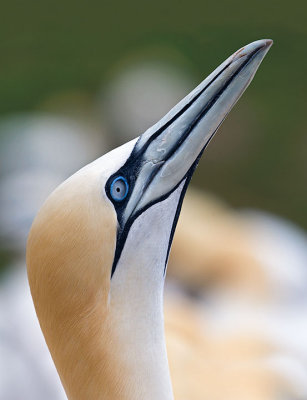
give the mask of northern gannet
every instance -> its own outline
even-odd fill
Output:
[[[203,151],[228,113],[251,81],[262,60],[272,44],[272,40],[260,40],[243,47],[226,60],[206,79],[156,124],[139,137],[112,151],[83,168],[58,187],[45,202],[32,225],[27,246],[27,264],[30,287],[40,324],[69,400],[100,399],[126,399],[169,400],[173,398],[164,337],[163,314],[163,286],[169,251],[186,189]]]

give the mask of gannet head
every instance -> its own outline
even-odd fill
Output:
[[[122,335],[129,343],[129,333],[133,324],[134,339],[159,341],[153,334],[151,324],[155,323],[163,338],[163,326],[158,322],[162,311],[162,290],[168,256],[185,191],[203,151],[226,116],[248,85],[272,43],[270,40],[260,40],[242,48],[231,56],[194,90],[157,123],[136,139],[114,150],[83,168],[58,187],[47,200],[36,217],[29,236],[27,251],[28,276],[36,309],[46,339],[67,391],[69,377],[65,378],[65,371],[69,367],[61,367],[61,359],[71,352],[77,340],[79,352],[86,347],[89,335],[101,338],[101,330],[116,331],[113,336]],[[72,339],[74,329],[78,337]],[[63,339],[68,344],[63,349]]]

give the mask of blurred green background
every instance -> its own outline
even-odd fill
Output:
[[[267,37],[274,39],[275,44],[261,66],[255,80],[227,119],[199,166],[194,183],[221,196],[234,206],[255,207],[267,210],[291,219],[302,227],[307,228],[307,155],[306,68],[307,64],[306,41],[307,37],[306,18],[307,3],[303,1],[204,1],[194,0],[186,1],[86,1],[75,0],[49,1],[12,1],[2,1],[0,17],[0,117],[14,113],[41,109],[49,98],[60,93],[80,93],[79,100],[90,104],[96,97],[102,85],[107,83],[114,69],[130,57],[149,54],[160,58],[169,58],[193,75],[196,82],[201,80],[229,55],[243,45],[254,40]]]
[[[150,116],[166,112],[167,90],[172,102],[183,87],[187,94],[216,67],[240,47],[257,39],[272,38],[275,43],[265,58],[251,85],[227,118],[205,153],[193,178],[193,184],[217,195],[235,208],[257,208],[284,217],[307,230],[307,111],[306,107],[307,71],[307,2],[302,0],[230,0],[151,1],[57,0],[1,0],[0,7],[0,303],[0,370],[0,399],[11,400],[17,390],[21,394],[13,399],[59,399],[54,391],[61,385],[45,362],[46,349],[38,350],[42,339],[35,316],[25,274],[25,242],[33,217],[49,192],[75,170],[114,146],[142,133],[132,119],[147,121],[146,110]],[[263,372],[275,369],[284,373],[284,379],[293,380],[298,398],[305,399],[306,376],[306,236],[286,223],[255,213],[244,224],[236,213],[227,212],[208,196],[207,204],[217,204],[213,222],[207,217],[204,230],[195,230],[203,240],[191,246],[194,237],[189,229],[177,248],[187,248],[186,265],[181,252],[177,252],[178,271],[188,271],[181,276],[183,292],[204,306],[204,333],[219,340],[229,336],[236,350],[236,331],[240,337],[245,331],[257,338],[269,338],[269,357],[258,344],[251,348],[257,368],[266,357]],[[236,353],[214,344],[211,351],[214,368],[225,353],[222,375],[247,367],[247,371],[255,371],[243,342],[243,363]],[[255,287],[262,300],[253,304],[247,295]],[[129,108],[130,97],[121,96],[130,84],[133,89]],[[147,87],[144,80],[152,72],[157,73]],[[195,270],[194,280],[185,280]],[[266,385],[272,380],[264,373]],[[7,388],[9,395],[3,395],[3,387]],[[243,308],[238,308],[241,295]],[[234,237],[229,240],[230,229]],[[143,74],[143,80],[135,78]]]

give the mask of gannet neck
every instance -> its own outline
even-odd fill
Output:
[[[127,238],[126,243],[111,281],[110,298],[110,312],[111,324],[114,329],[112,333],[114,345],[108,348],[111,352],[114,347],[118,349],[120,354],[120,359],[114,360],[116,363],[115,368],[121,365],[123,369],[121,375],[127,379],[132,390],[130,399],[167,400],[172,400],[173,396],[166,350],[164,334],[163,303],[163,293],[165,272],[172,226],[185,182],[184,182],[165,200],[156,204],[142,214],[133,224]],[[150,231],[144,231],[143,226],[150,226]]]
[[[49,348],[69,400],[99,399],[148,400],[173,400],[164,336],[163,307],[163,289],[170,234],[183,184],[168,198],[141,215],[132,226],[114,276],[110,281],[112,261],[114,256],[117,224],[114,211],[109,201],[104,201],[101,208],[100,177],[85,169],[76,174],[57,189],[44,204],[32,227],[27,246],[28,275],[37,314]],[[150,233],[139,228],[150,224]]]

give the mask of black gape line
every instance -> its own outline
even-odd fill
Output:
[[[134,221],[145,211],[151,206],[168,198],[178,187],[185,179],[185,183],[181,193],[173,223],[165,262],[165,272],[171,246],[181,209],[184,196],[195,169],[203,152],[223,121],[222,120],[205,144],[199,155],[188,171],[176,185],[168,192],[162,196],[154,199],[141,209],[129,217],[125,224],[123,222],[123,213],[127,205],[132,193],[140,171],[145,162],[152,161],[144,159],[144,155],[149,145],[169,127],[174,122],[190,108],[191,106],[229,66],[231,62],[221,69],[203,89],[169,120],[161,127],[149,137],[143,145],[139,145],[146,133],[140,136],[125,164],[115,173],[111,175],[106,184],[105,191],[108,197],[113,204],[117,214],[118,223],[117,236],[117,240],[111,274],[111,279],[115,271],[130,229]],[[246,60],[229,78],[222,87],[204,106],[185,131],[174,144],[172,148],[168,151],[167,158],[155,164],[150,176],[148,176],[145,188],[143,194],[154,178],[160,169],[167,161],[170,157],[174,155],[200,121],[204,118],[207,113],[234,79],[239,74],[262,48],[253,51]],[[129,190],[123,201],[115,201],[110,193],[112,182],[119,176],[124,177],[128,184]]]

